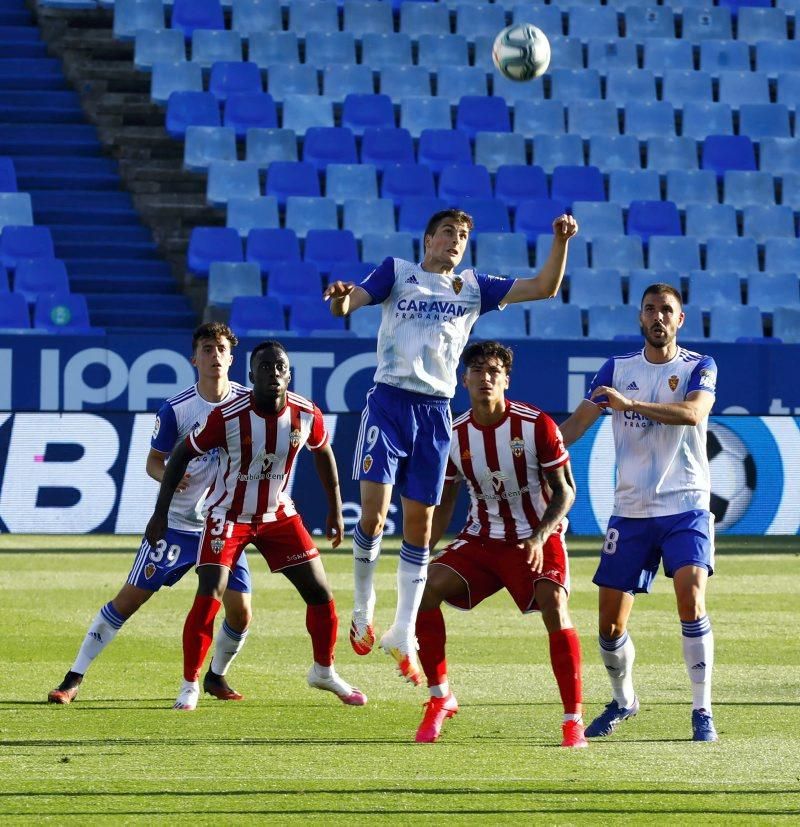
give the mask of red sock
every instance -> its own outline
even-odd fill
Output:
[[[551,664],[560,692],[565,714],[577,714],[582,701],[581,651],[578,633],[573,627],[553,632],[549,636]]]
[[[184,678],[188,681],[197,681],[205,658],[213,638],[213,628],[214,620],[222,603],[211,596],[201,595],[196,595],[192,608],[188,614],[184,625],[183,632]]]
[[[306,627],[311,637],[314,661],[321,666],[329,666],[333,663],[336,640],[338,629],[338,619],[334,599],[327,603],[315,605],[307,605],[306,618]]]
[[[439,607],[431,610],[417,612],[416,633],[419,646],[418,654],[420,663],[426,675],[428,686],[437,686],[447,681],[447,666],[445,653],[446,637],[446,630],[443,615]]]

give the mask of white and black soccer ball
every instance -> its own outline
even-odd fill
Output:
[[[551,47],[546,35],[537,27],[528,23],[517,23],[506,28],[499,32],[494,41],[492,51],[493,62],[499,71],[508,78],[515,81],[528,81],[542,75],[548,68],[551,56]]]
[[[718,423],[709,422],[707,436],[707,454],[709,462],[711,483],[710,509],[714,515],[717,529],[725,530],[736,524],[744,515],[751,501],[756,484],[756,467],[753,457],[740,437],[730,429]]]

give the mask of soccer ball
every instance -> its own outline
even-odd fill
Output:
[[[544,33],[534,25],[526,23],[519,23],[508,27],[499,32],[494,41],[492,51],[493,62],[499,71],[506,77],[515,81],[527,81],[541,76],[549,66],[551,54],[550,44]]]
[[[718,423],[709,422],[707,440],[707,454],[709,462],[711,479],[711,489],[710,508],[715,517],[717,529],[724,530],[736,524],[745,513],[750,503],[756,483],[756,467],[753,458],[739,436],[728,428]]]

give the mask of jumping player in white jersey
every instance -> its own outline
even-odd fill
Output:
[[[473,325],[481,314],[515,303],[556,296],[565,270],[569,239],[578,231],[574,218],[563,214],[553,222],[554,237],[550,255],[535,278],[517,279],[480,274],[471,269],[454,274],[467,248],[473,219],[463,211],[452,209],[433,214],[423,236],[424,256],[420,264],[387,257],[360,285],[335,281],[323,292],[334,316],[345,316],[368,304],[382,304],[382,320],[378,336],[378,366],[363,414],[354,461],[354,478],[361,480],[361,517],[354,531],[354,609],[350,633],[351,645],[359,655],[369,654],[374,644],[374,569],[394,485],[399,485],[403,510],[403,538],[397,575],[398,601],[393,625],[380,639],[380,647],[394,658],[404,679],[419,685],[421,677],[416,655],[415,620],[426,581],[433,510],[441,495],[450,440],[450,399],[455,392],[457,364]]]
[[[218,450],[217,476],[205,504],[206,521],[197,558],[198,591],[184,626],[184,682],[173,708],[195,710],[199,696],[199,674],[211,642],[214,621],[231,573],[249,542],[256,546],[273,572],[282,572],[306,602],[306,627],[311,637],[314,660],[306,680],[311,687],[330,691],[348,705],[364,706],[367,696],[341,679],[332,665],[339,619],[318,550],[285,490],[297,455],[305,444],[313,453],[316,469],[328,501],[326,535],[335,547],[340,543],[344,527],[336,464],[321,411],[309,400],[288,391],[291,373],[288,355],[279,341],[264,341],[253,349],[249,365],[253,391],[215,409],[204,424],[197,426],[177,448],[163,478],[155,510],[147,526],[146,537],[154,545],[165,535],[169,504],[188,463],[194,458]]]
[[[662,559],[666,576],[672,577],[682,632],[683,653],[693,693],[692,729],[694,741],[718,741],[712,715],[710,690],[715,644],[705,604],[706,585],[714,564],[713,517],[710,512],[710,482],[706,448],[707,421],[715,398],[717,369],[713,359],[677,346],[676,335],[684,320],[680,295],[672,286],[658,283],[647,287],[642,297],[640,321],[645,340],[644,350],[607,360],[593,379],[585,400],[560,427],[567,446],[581,437],[607,407],[611,409],[617,468],[617,481],[614,505],[594,582],[599,588],[599,641],[601,658],[611,679],[613,700],[586,729],[587,738],[610,735],[622,721],[637,714],[640,704],[633,687],[632,674],[635,652],[627,626],[636,593],[649,593]]]
[[[416,735],[416,742],[436,742],[445,720],[456,713],[459,707],[449,685],[445,653],[446,631],[441,606],[442,601],[467,611],[505,587],[522,613],[540,612],[549,636],[550,660],[563,703],[562,747],[579,748],[588,745],[583,733],[581,659],[580,641],[568,611],[569,569],[565,538],[567,513],[576,496],[568,454],[555,422],[538,407],[506,399],[513,359],[512,351],[494,340],[472,344],[465,350],[463,383],[469,393],[471,409],[455,420],[442,499],[434,514],[431,543],[434,547],[451,522],[461,479],[466,481],[470,499],[468,521],[456,539],[432,560],[416,623],[420,659],[431,696]]]
[[[170,506],[167,533],[154,546],[143,539],[127,580],[115,598],[102,607],[92,622],[73,665],[60,685],[48,694],[50,703],[69,704],[74,700],[85,673],[93,661],[114,638],[125,622],[163,586],[173,586],[195,565],[203,522],[201,514],[204,498],[217,473],[217,454],[213,453],[197,458],[190,463]],[[228,326],[220,323],[207,323],[194,330],[192,345],[192,363],[198,370],[198,382],[165,402],[158,411],[146,465],[147,474],[160,483],[172,450],[217,407],[248,393],[246,388],[227,379],[238,339]],[[232,661],[244,644],[251,618],[251,581],[247,561],[243,555],[233,572],[224,595],[225,619],[217,635],[214,658],[204,680],[204,690],[222,700],[241,700],[243,696],[228,685],[225,675]]]

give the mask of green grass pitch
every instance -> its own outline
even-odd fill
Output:
[[[592,742],[588,750],[570,751],[559,748],[561,710],[541,619],[520,616],[504,593],[466,614],[447,609],[450,677],[462,708],[434,746],[413,743],[426,691],[400,682],[389,659],[379,652],[359,659],[346,642],[351,587],[349,554],[327,552],[324,558],[340,611],[339,672],[370,695],[366,708],[350,708],[304,684],[311,657],[301,600],[281,576],[268,576],[263,562],[253,553],[255,617],[248,643],[230,671],[231,683],[247,696],[243,703],[223,703],[205,696],[194,714],[170,710],[181,678],[181,627],[195,588],[194,576],[152,598],[90,669],[77,701],[67,708],[45,704],[46,694],[68,669],[91,618],[124,582],[138,537],[19,537],[1,536],[3,668],[0,672],[0,814],[3,824],[234,824],[315,822],[319,824],[697,824],[800,822],[800,547],[796,538],[723,540],[708,600],[717,646],[714,680],[715,717],[720,744],[690,743],[690,697],[671,585],[661,576],[652,595],[638,600],[630,628],[637,647],[636,684],[643,710],[609,739]],[[583,641],[586,718],[592,718],[610,698],[610,689],[595,649],[596,590],[591,583],[598,541],[572,539],[572,615]],[[383,630],[393,617],[395,556],[385,553],[379,565],[377,627]]]

